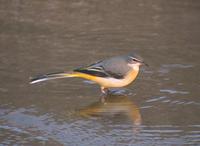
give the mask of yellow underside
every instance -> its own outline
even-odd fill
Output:
[[[129,84],[133,81],[134,81],[138,74],[138,71],[130,71],[125,77],[124,79],[120,79],[108,78],[98,77],[90,75],[83,73],[75,72],[71,74],[65,74],[66,77],[75,77],[82,78],[93,81],[97,83],[101,86],[106,88],[117,87],[121,87],[125,86]]]

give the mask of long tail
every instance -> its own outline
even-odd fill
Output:
[[[63,78],[73,77],[77,77],[77,74],[73,73],[74,72],[69,73],[65,72],[59,72],[57,73],[52,73],[41,75],[36,76],[30,79],[30,84],[32,84],[40,82],[54,79]]]

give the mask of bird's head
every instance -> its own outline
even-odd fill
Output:
[[[148,66],[148,64],[146,64],[142,58],[143,57],[138,56],[140,55],[133,54],[129,54],[128,56],[127,54],[127,61],[129,66],[136,69],[139,69],[139,66],[143,65]]]

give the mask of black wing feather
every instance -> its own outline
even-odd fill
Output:
[[[102,77],[111,77],[119,79],[123,79],[124,77],[123,75],[114,73],[115,72],[108,71],[107,72],[101,64],[100,65],[101,61],[100,61],[96,63],[95,63],[84,68],[83,66],[83,68],[79,68],[74,70],[75,72],[79,72],[95,76]]]
[[[97,71],[85,69],[76,69],[73,71],[83,73],[95,76],[102,77],[109,77],[109,75],[105,73]]]

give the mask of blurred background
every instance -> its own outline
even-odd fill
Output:
[[[65,145],[76,146],[103,145],[116,146],[120,145],[129,146],[143,146],[158,145],[167,146],[200,145],[200,92],[199,75],[200,65],[199,54],[200,40],[200,1],[194,0],[170,0],[166,1],[160,0],[112,0],[108,1],[88,0],[36,0],[32,1],[22,0],[0,0],[0,7],[0,122],[0,145],[13,145],[17,146],[26,145]],[[109,95],[105,105],[99,102],[100,91],[98,86],[79,79],[71,79],[55,80],[33,85],[29,85],[29,77],[39,74],[60,71],[68,71],[83,65],[116,55],[126,54],[134,51],[141,56],[151,66],[142,68],[136,81],[126,88],[118,89],[119,95]]]

